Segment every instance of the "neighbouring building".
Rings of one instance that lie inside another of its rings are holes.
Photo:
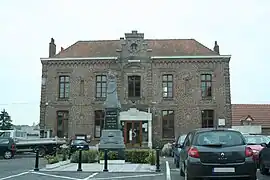
[[[233,104],[232,107],[232,125],[235,126],[254,125],[261,125],[263,134],[270,134],[270,104]]]
[[[135,146],[151,146],[155,140],[172,140],[177,136],[195,128],[215,126],[218,119],[226,119],[226,126],[231,127],[231,105],[229,64],[231,55],[220,55],[218,43],[216,41],[213,51],[194,39],[145,39],[144,34],[133,30],[132,32],[123,34],[126,36],[116,40],[105,40],[79,41],[65,49],[61,48],[60,52],[56,54],[56,47],[53,37],[49,45],[49,58],[41,58],[42,68],[42,79],[40,113],[40,125],[42,132],[50,130],[54,136],[63,137],[70,137],[76,134],[90,134],[94,140],[99,140],[104,122],[103,103],[106,97],[107,84],[106,73],[110,70],[116,74],[118,83],[118,93],[122,108],[119,119],[122,126],[125,144]]]

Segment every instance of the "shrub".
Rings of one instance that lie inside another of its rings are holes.
[[[133,151],[134,150],[126,150],[125,153],[125,161],[128,162],[132,162],[132,157],[133,153],[132,155]]]
[[[92,163],[97,162],[98,158],[98,151],[96,150],[89,150],[85,151],[82,151],[82,163]],[[73,163],[78,163],[79,161],[79,151],[76,151],[76,152],[72,154],[71,161]]]
[[[52,164],[57,163],[60,161],[59,158],[59,156],[55,156],[49,155],[44,157],[46,158],[44,159],[46,159],[48,164]]]
[[[150,150],[149,155],[146,160],[150,165],[155,165],[156,161],[156,152],[154,150]]]
[[[108,160],[117,160],[118,158],[118,152],[116,151],[109,151],[108,154]],[[100,160],[104,160],[104,153],[105,152],[101,151],[99,153],[99,158]]]
[[[135,163],[150,163],[156,159],[153,160],[154,156],[152,154],[152,150],[146,149],[135,149],[133,150],[127,150],[125,156],[126,154],[126,159],[124,159],[128,162]]]

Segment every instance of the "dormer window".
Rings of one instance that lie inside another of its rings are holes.
[[[244,119],[239,120],[241,121],[241,125],[252,125],[252,122],[255,120],[249,115]]]

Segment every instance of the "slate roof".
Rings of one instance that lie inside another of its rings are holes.
[[[258,125],[262,125],[264,127],[269,127],[270,129],[270,104],[232,104],[232,125],[241,125],[241,120],[243,120],[250,116],[253,120],[252,124]]]
[[[219,55],[218,53],[212,50],[200,43],[194,39],[145,39],[144,42],[148,44],[148,49],[152,49],[151,56],[187,56]],[[119,54],[116,50],[121,48],[121,44],[120,40],[98,40],[96,41],[79,41],[60,52],[53,57],[57,57],[61,58],[70,57],[109,57],[115,57],[119,55]]]

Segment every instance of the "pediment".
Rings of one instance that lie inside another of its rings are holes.
[[[241,121],[251,122],[255,120],[249,115],[241,119]]]
[[[128,111],[124,111],[120,112],[120,120],[147,120],[147,121],[152,120],[152,115],[153,114],[142,111],[137,110],[139,109],[134,108],[130,108]]]

